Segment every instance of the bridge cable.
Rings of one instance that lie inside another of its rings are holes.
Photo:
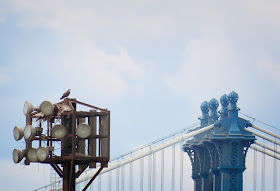
[[[262,161],[262,173],[261,186],[261,190],[264,191],[265,191],[265,148],[263,148]]]
[[[121,168],[121,191],[124,191],[124,187],[125,177],[125,166],[124,164]]]
[[[98,178],[98,191],[101,191],[101,175],[99,175]]]
[[[144,167],[144,158],[141,158],[140,161],[140,191],[143,191],[143,181]],[[141,153],[143,153],[143,149],[141,149]]]
[[[116,171],[116,191],[119,191],[119,179],[120,175],[119,168],[117,168]]]
[[[161,191],[164,191],[164,149],[162,149],[161,152]]]
[[[153,153],[153,176],[152,180],[153,178],[152,185],[152,191],[155,191],[156,189],[156,153]]]
[[[83,187],[87,186],[86,185],[86,181],[84,181],[84,183]],[[87,172],[85,172],[86,175],[84,176],[87,176]]]
[[[257,150],[254,150],[254,157],[253,172],[253,191],[256,191],[257,183],[257,165],[258,167],[257,162]]]
[[[276,160],[277,155],[277,144],[274,144],[274,149],[276,152],[274,152],[274,157],[273,172],[273,190],[276,191],[277,191],[277,158]],[[275,140],[276,142],[276,137]]]
[[[268,126],[277,130],[280,131],[280,128],[278,128],[265,122],[259,120],[255,118],[243,113],[239,111],[239,113],[249,118],[253,119],[253,121],[258,121],[258,122]]]
[[[188,126],[187,127],[175,132],[176,133],[173,133],[167,136],[161,138],[149,143],[135,149],[126,153],[121,155],[121,156],[116,157],[110,160],[111,162],[117,160],[118,160],[124,156],[126,156],[132,153],[134,153],[152,145],[154,145],[162,141],[171,138],[169,137],[174,137],[174,136],[179,134],[183,132],[186,132],[186,130],[194,129],[196,126],[197,128],[200,123],[201,122],[196,122]]]
[[[109,171],[108,174],[108,191],[111,191],[111,187],[112,177],[112,171]]]
[[[175,145],[176,144],[172,145],[172,178],[171,181],[172,179],[171,190],[175,190]]]
[[[90,191],[93,191],[93,184],[91,184],[90,187]],[[89,179],[88,183],[90,181]]]
[[[148,191],[151,191],[151,181],[152,183],[151,179],[152,167],[151,168],[152,164],[152,158],[151,160],[152,155],[150,155],[152,154],[148,155]]]
[[[129,179],[129,191],[133,191],[133,162],[130,163]]]
[[[148,176],[149,180],[148,181],[148,186],[149,186],[148,190],[151,191],[152,189],[152,156],[151,153],[148,157],[148,169],[149,167]]]
[[[183,191],[183,151],[180,150],[180,191]],[[180,144],[180,149],[184,148],[183,147],[183,141],[181,141]],[[183,132],[182,133],[183,135]]]

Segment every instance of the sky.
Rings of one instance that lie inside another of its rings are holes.
[[[235,91],[239,94],[238,106],[241,112],[279,128],[280,62],[280,2],[276,0],[208,1],[177,0],[171,1],[159,0],[109,1],[86,1],[61,0],[55,1],[39,0],[0,0],[0,100],[2,129],[1,138],[0,168],[4,170],[1,176],[2,185],[6,190],[31,189],[42,186],[46,180],[38,177],[44,173],[47,180],[49,166],[42,167],[37,164],[26,166],[12,163],[12,152],[14,148],[23,148],[24,142],[15,142],[12,133],[15,125],[25,127],[25,117],[22,111],[25,100],[30,100],[36,107],[45,100],[56,103],[66,90],[71,89],[70,97],[111,111],[111,158],[184,128],[196,122],[201,114],[200,104],[213,98],[219,99],[222,95]],[[33,176],[37,183],[32,184],[26,174]],[[19,182],[11,185],[11,177]],[[267,127],[271,131],[278,133],[275,129]]]

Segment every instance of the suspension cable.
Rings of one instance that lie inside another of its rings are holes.
[[[265,148],[263,148],[262,161],[262,173],[261,186],[261,190],[264,191],[265,191]]]
[[[87,184],[85,180],[84,183],[83,188],[84,186],[84,189]],[[87,172],[85,172],[86,175],[84,176],[87,176]]]
[[[108,174],[108,191],[111,191],[111,187],[112,177],[112,173],[111,175],[112,171],[109,171]]]
[[[239,111],[239,113],[245,116],[254,120],[254,121],[258,121],[258,122],[268,126],[277,130],[280,131],[280,129],[265,122],[263,122],[255,118],[243,113]]]
[[[148,155],[148,191],[151,191],[151,181],[152,167],[152,158],[151,160],[152,155],[150,155],[152,154]]]
[[[257,165],[258,167],[257,162],[257,150],[254,149],[254,162],[253,166],[254,164],[253,169],[253,191],[256,191],[257,183]]]
[[[130,163],[129,179],[129,191],[133,191],[133,162]]]
[[[276,134],[262,128],[255,125],[252,125],[252,128],[254,128],[267,134],[277,138],[280,139],[280,136]]]
[[[116,171],[116,191],[119,191],[119,179],[120,175],[119,168],[117,168]]]
[[[93,191],[93,184],[91,184],[90,187],[90,191]],[[88,183],[90,181],[89,179]]]
[[[164,149],[162,149],[161,152],[161,191],[164,191]]]
[[[274,149],[277,148],[277,144],[275,143],[274,144],[274,148],[269,146],[263,144],[257,141],[255,141],[255,145],[256,144],[259,146],[269,150],[277,154],[277,153],[280,154],[280,151],[277,151],[277,149]],[[277,158],[277,156],[273,157],[276,158]],[[276,140],[274,141],[276,142]]]
[[[101,176],[102,175],[98,176],[98,191],[101,191]]]
[[[277,191],[277,161],[276,157],[277,157],[277,151],[278,153],[277,148],[277,144],[274,144],[274,149],[276,152],[274,152],[274,157],[273,172],[273,190],[276,191]]]
[[[175,190],[175,145],[176,144],[172,145],[172,180],[171,178],[172,181],[171,186],[171,190]]]
[[[183,151],[180,151],[180,191],[183,191]],[[183,141],[181,141],[180,144],[180,148],[183,148]]]
[[[276,144],[280,145],[280,141],[273,141],[275,140],[271,138],[259,133],[252,130],[248,128],[245,129],[245,130],[250,132],[257,136],[267,140],[273,143],[277,143]]]
[[[152,190],[155,191],[156,189],[156,153],[153,153],[153,176],[152,180],[153,178],[152,185]]]
[[[143,182],[144,168],[144,158],[141,158],[140,161],[140,191],[143,191]],[[143,151],[144,150],[141,150],[141,154]]]
[[[111,166],[103,170],[100,174],[100,175],[112,170],[117,169],[118,167],[129,163],[142,158],[148,155],[164,149],[174,144],[176,144],[182,141],[192,137],[196,135],[214,128],[214,124],[210,125],[201,129],[197,129],[193,131],[189,131],[188,133],[166,142],[163,144],[162,145],[153,147],[151,151],[148,152],[150,153],[144,152],[143,151],[144,146],[140,149],[142,150],[141,154],[125,160],[121,162],[117,161],[117,164]],[[90,174],[86,177],[82,177],[76,180],[76,184],[77,184],[83,181],[90,179],[90,177],[94,174],[92,173],[88,173]],[[118,191],[119,189],[119,177],[116,177],[116,189]],[[126,155],[120,155],[122,156],[111,160],[110,163],[111,165],[112,163],[112,162],[125,156]],[[188,128],[183,129],[183,131],[186,131],[188,129],[190,129],[190,127]],[[119,174],[118,169],[116,172],[116,176]],[[162,141],[165,139],[159,139]],[[129,154],[132,154],[132,152],[129,152]],[[141,165],[141,159],[140,161],[140,167]],[[45,186],[41,188],[45,188],[47,186]],[[142,189],[143,191],[143,187],[142,185]],[[163,186],[162,189],[163,190],[164,190]],[[143,169],[144,168],[140,169],[143,170]],[[142,162],[143,164],[143,159]]]
[[[278,156],[274,157],[276,156],[272,153],[267,151],[262,148],[262,149],[259,148],[254,145],[250,145],[250,149],[251,148],[258,151],[258,152],[263,153],[269,156],[277,159],[280,160],[280,157]]]
[[[200,122],[196,122],[188,126],[187,127],[175,132],[176,133],[173,133],[167,136],[161,138],[149,143],[137,148],[126,153],[114,158],[110,160],[111,162],[119,159],[136,152],[142,150],[147,147],[149,147],[158,143],[162,141],[170,138],[183,132],[186,132],[188,130],[193,129],[198,126]]]
[[[124,187],[125,177],[125,166],[124,164],[121,168],[121,191],[124,191]]]
[[[258,120],[240,112],[238,113],[240,113],[259,122],[271,127],[275,129],[280,130],[279,128],[273,126]],[[162,167],[162,172],[164,172],[164,149],[161,150],[162,154],[162,165],[161,163]],[[162,185],[161,188],[162,188],[161,190],[163,191],[164,189],[164,173],[160,173],[162,174],[161,181]],[[162,139],[160,139],[149,144],[147,145],[155,144],[164,139],[163,137]],[[143,146],[143,147],[137,149],[128,153],[128,154],[134,152],[135,152],[141,149],[141,150],[147,146]],[[118,186],[119,186],[118,180],[119,178],[118,179],[119,175],[116,179],[117,190],[119,190]],[[164,138],[169,138],[175,135],[173,134]],[[274,153],[274,158],[276,158],[278,157],[276,153]],[[143,170],[142,175],[143,177],[144,171],[142,167],[141,170]],[[177,134],[183,131],[180,131],[175,133]],[[142,157],[140,160],[140,167],[141,165],[141,159],[143,159]],[[142,191],[143,189],[143,180],[142,182]],[[117,174],[120,172],[116,171],[116,175]],[[182,130],[185,131],[186,131],[186,127],[185,129]],[[144,160],[142,160],[142,163],[144,163]],[[111,161],[115,160],[116,159],[112,159]],[[124,156],[126,155],[122,155],[122,157]],[[265,149],[262,150],[265,151]],[[257,168],[257,163],[256,166]],[[253,173],[256,174],[258,173]],[[274,169],[275,171],[275,168]]]

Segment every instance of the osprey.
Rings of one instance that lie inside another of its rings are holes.
[[[62,96],[60,99],[62,99],[68,97],[70,94],[71,89],[68,89]]]

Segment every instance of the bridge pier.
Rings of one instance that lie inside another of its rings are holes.
[[[228,95],[223,95],[220,100],[222,107],[220,112],[220,118],[218,121],[217,109],[219,104],[217,100],[213,99],[209,103],[203,102],[201,106],[202,113],[202,117],[198,118],[201,120],[201,125],[198,129],[204,128],[206,126],[214,123],[215,125],[213,130],[207,131],[195,136],[193,140],[188,141],[183,145],[183,150],[188,153],[193,168],[192,175],[195,184],[194,191],[222,191],[226,190],[231,191],[243,191],[243,173],[246,168],[245,165],[245,160],[248,148],[255,140],[255,136],[251,133],[245,130],[249,123],[248,121],[238,117],[239,108],[237,108],[236,103],[238,99],[238,95],[234,92],[232,92]],[[210,117],[208,114],[210,106]]]

